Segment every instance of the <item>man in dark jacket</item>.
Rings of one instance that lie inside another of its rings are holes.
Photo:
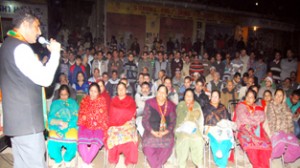
[[[204,89],[204,84],[201,79],[198,79],[195,84],[194,95],[194,97],[195,101],[199,103],[202,109],[206,104],[210,103],[209,102],[209,99],[207,95],[205,93],[203,89]]]

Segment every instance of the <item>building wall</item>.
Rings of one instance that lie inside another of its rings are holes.
[[[122,36],[125,40],[128,39],[130,34],[137,38],[140,45],[141,51],[145,41],[144,41],[146,34],[145,35],[146,23],[146,18],[145,16],[137,15],[126,14],[108,13],[107,16],[107,42],[110,42],[111,37],[114,35],[118,41],[118,43],[120,39]],[[132,44],[128,44],[126,45],[130,45]]]
[[[12,19],[15,13],[15,9],[16,10],[20,8],[28,8],[34,11],[34,14],[40,19],[41,23],[41,28],[43,35],[47,37],[48,35],[48,9],[46,4],[45,1],[41,0],[37,0],[33,1],[29,1],[25,2],[17,1],[0,1],[0,12],[2,27],[3,28],[2,32],[4,36],[8,30],[11,29],[12,29]]]

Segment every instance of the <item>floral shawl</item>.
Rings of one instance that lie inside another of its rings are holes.
[[[100,96],[94,100],[92,100],[91,101],[90,96],[87,96],[83,98],[81,102],[79,111],[78,124],[79,126],[83,126],[89,129],[94,130],[101,129],[105,132],[106,132],[108,125],[108,117],[107,106],[106,101],[104,97]]]
[[[240,142],[241,146],[244,150],[250,149],[271,150],[272,148],[271,143],[268,137],[268,136],[262,126],[262,124],[265,120],[265,114],[263,108],[260,106],[255,106],[257,105],[252,106],[248,105],[245,101],[240,103],[239,103],[236,108],[236,120],[238,131],[238,138]]]

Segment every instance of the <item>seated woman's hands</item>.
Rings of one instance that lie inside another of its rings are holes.
[[[59,125],[60,125],[60,129],[62,130],[68,128],[68,123],[66,122],[61,121]]]
[[[156,137],[159,138],[161,138],[169,133],[169,130],[159,131],[157,131],[151,130],[151,134]]]

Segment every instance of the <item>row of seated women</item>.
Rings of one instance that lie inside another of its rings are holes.
[[[142,139],[142,150],[151,168],[160,168],[165,164],[171,155],[174,147],[178,166],[182,168],[186,167],[187,159],[190,153],[192,161],[198,167],[204,167],[203,160],[204,145],[206,140],[210,142],[214,160],[218,167],[227,167],[229,154],[234,145],[234,138],[232,130],[237,130],[237,136],[242,148],[246,152],[253,167],[269,167],[269,159],[279,157],[283,155],[286,162],[294,162],[300,155],[300,148],[296,137],[292,135],[293,125],[290,111],[283,102],[284,92],[281,90],[275,91],[275,100],[265,105],[267,114],[265,114],[263,107],[255,105],[256,93],[252,90],[248,90],[244,101],[237,105],[233,118],[234,123],[230,121],[231,117],[225,106],[220,103],[220,91],[212,91],[210,103],[203,108],[194,100],[194,93],[192,89],[187,89],[184,94],[184,99],[176,106],[167,98],[168,90],[166,86],[160,85],[157,90],[156,97],[147,100],[142,115],[142,125],[145,131],[141,133]],[[115,167],[119,160],[119,155],[123,154],[125,158],[125,166],[130,167],[138,163],[138,132],[136,128],[136,103],[131,96],[126,95],[126,85],[120,82],[117,86],[117,96],[111,99],[105,89],[103,81],[92,83],[89,87],[89,94],[82,99],[79,108],[75,100],[69,97],[69,87],[63,84],[59,89],[59,99],[54,101],[51,106],[48,118],[49,129],[48,150],[49,155],[55,162],[54,168],[63,165],[70,167],[71,160],[75,157],[77,149],[84,163],[81,167],[92,167],[92,162],[100,149],[104,146],[108,153],[108,160],[111,167]],[[62,148],[67,149],[62,157]],[[263,129],[268,128],[268,135]]]

